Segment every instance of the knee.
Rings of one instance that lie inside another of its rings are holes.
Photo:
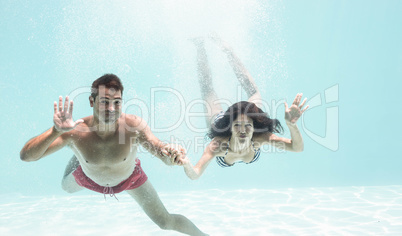
[[[72,193],[77,192],[75,191],[70,187],[69,186],[63,178],[61,185],[62,189],[66,192],[68,193]]]
[[[73,191],[69,189],[63,188],[64,191],[70,194],[74,193],[77,191]]]
[[[160,218],[156,223],[160,228],[160,229],[165,230],[170,230],[174,228],[173,226],[174,224],[172,215],[169,214],[167,217]]]

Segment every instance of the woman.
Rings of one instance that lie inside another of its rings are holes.
[[[234,71],[242,87],[246,92],[249,98],[248,101],[244,101],[236,103],[229,107],[226,112],[223,112],[220,104],[215,103],[218,99],[212,85],[211,74],[208,64],[206,52],[203,39],[198,38],[193,40],[197,50],[197,55],[198,73],[202,96],[208,104],[210,109],[205,109],[208,115],[207,122],[209,129],[208,137],[213,139],[207,146],[199,162],[194,167],[187,156],[180,156],[181,163],[184,167],[187,176],[192,179],[196,179],[200,177],[212,159],[216,156],[216,160],[221,167],[230,167],[239,161],[248,164],[255,162],[260,156],[260,148],[264,145],[271,145],[275,147],[289,151],[300,152],[303,150],[303,140],[296,123],[299,118],[308,106],[303,109],[306,99],[301,103],[302,94],[297,94],[290,108],[285,102],[285,120],[291,134],[291,139],[276,136],[274,133],[279,133],[284,130],[277,119],[271,119],[257,106],[261,106],[261,96],[255,84],[253,79],[239,59],[228,45],[217,37],[212,37],[213,41],[217,44],[228,57],[228,60]]]

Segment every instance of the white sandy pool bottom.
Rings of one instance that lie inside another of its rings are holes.
[[[159,193],[168,211],[185,215],[197,225],[201,230],[212,235],[359,235],[402,235],[402,186],[379,186],[373,187],[303,188],[270,190],[258,189],[227,191],[213,190],[167,193]],[[62,236],[87,235],[182,235],[175,232],[161,230],[150,220],[132,198],[127,193],[119,193],[118,200],[108,197],[105,202],[103,195],[99,194],[83,196],[29,197],[3,195],[0,201],[0,236],[13,235],[58,235]]]

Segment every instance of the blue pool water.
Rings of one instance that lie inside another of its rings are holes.
[[[393,234],[399,231],[402,213],[394,209],[401,209],[402,159],[398,148],[402,145],[400,119],[402,115],[400,92],[402,72],[402,33],[400,29],[402,5],[400,1],[318,1],[262,1],[196,0],[189,4],[186,0],[163,1],[40,1],[3,0],[0,9],[0,81],[2,117],[1,128],[0,195],[5,196],[1,203],[0,234],[19,235],[29,230],[42,235],[53,235],[46,227],[55,228],[67,220],[85,230],[85,225],[79,223],[67,202],[91,202],[109,214],[110,199],[105,204],[102,196],[86,190],[70,196],[62,191],[60,184],[62,175],[72,152],[66,148],[39,161],[27,163],[20,161],[19,152],[26,141],[52,126],[53,101],[60,95],[74,97],[76,119],[92,114],[88,99],[91,82],[105,73],[115,73],[123,80],[125,112],[139,115],[145,118],[157,137],[165,141],[176,141],[186,147],[193,164],[198,161],[206,144],[204,119],[190,115],[203,111],[197,100],[201,98],[197,82],[195,48],[187,39],[215,32],[229,43],[249,70],[269,107],[266,111],[284,124],[284,101],[290,103],[298,92],[303,92],[311,107],[298,122],[306,146],[302,153],[284,153],[269,147],[265,148],[259,161],[254,164],[223,169],[213,162],[198,181],[189,181],[181,167],[168,167],[142,149],[139,155],[143,168],[156,189],[166,200],[167,208],[187,215],[202,228],[210,229],[212,235],[233,234],[233,229],[222,229],[227,224],[248,235],[239,221],[256,213],[268,222],[278,216],[277,224],[262,222],[256,233],[310,235],[319,230],[320,234],[354,234],[367,226],[381,234]],[[219,96],[233,102],[246,99],[245,92],[238,92],[238,83],[225,57],[214,44],[207,40],[206,47],[212,70],[215,88]],[[320,189],[321,198],[337,200],[319,202],[320,209],[346,209],[340,219],[350,219],[350,228],[341,227],[344,221],[329,216],[328,221],[300,214],[289,222],[288,218],[317,206],[300,200],[307,198],[316,199],[314,189]],[[139,221],[130,232],[140,232],[144,235],[161,232],[149,222],[133,201],[133,217]],[[47,213],[41,226],[7,223],[18,219],[22,221],[60,204],[57,214]],[[276,191],[283,193],[274,198],[283,202],[291,196],[297,204],[289,204],[277,211],[270,195]],[[207,207],[190,211],[182,206],[198,205],[196,196],[211,193],[202,203]],[[240,193],[238,202],[231,198],[235,206],[223,204],[214,195],[225,197]],[[355,195],[362,189],[371,189],[369,201]],[[247,201],[250,193],[256,193],[256,201]],[[206,215],[213,215],[214,222],[205,222]],[[169,200],[173,195],[185,203]],[[90,225],[85,232],[90,235],[94,227]],[[128,195],[121,193],[121,197],[129,203]],[[291,137],[286,126],[284,137]],[[349,206],[356,201],[362,206]],[[219,232],[213,224],[221,225]],[[281,231],[286,227],[295,231]],[[131,215],[127,210],[120,215]],[[32,209],[22,215],[23,209]],[[279,231],[270,231],[275,225]],[[383,199],[394,199],[388,203]]]

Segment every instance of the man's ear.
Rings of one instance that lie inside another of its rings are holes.
[[[94,99],[91,95],[89,98],[90,103],[90,107],[93,107],[94,105]]]

